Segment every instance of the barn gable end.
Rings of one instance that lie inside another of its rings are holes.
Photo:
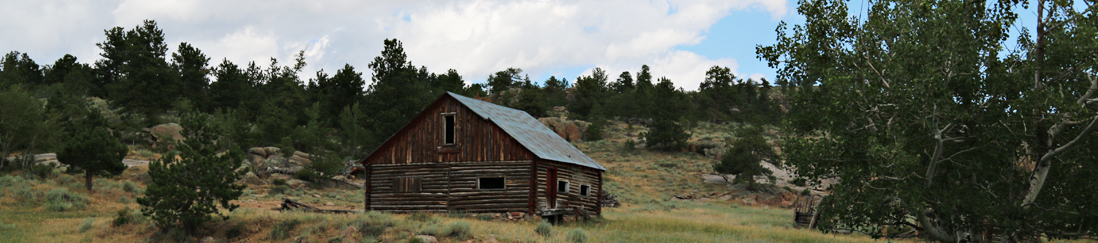
[[[444,96],[427,107],[424,111],[372,153],[363,162],[371,164],[402,164],[419,163],[505,161],[530,160],[535,156],[497,125],[481,117],[448,94]],[[443,146],[442,123],[445,115],[452,115],[456,118],[455,145]]]

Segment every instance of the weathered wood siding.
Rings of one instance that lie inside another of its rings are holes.
[[[462,163],[452,163],[450,177],[450,197],[448,207],[450,211],[480,212],[523,212],[528,211],[531,168],[532,161],[516,161],[512,162]],[[505,189],[487,190],[477,189],[478,178],[488,178],[490,177],[503,177],[505,181]]]
[[[447,209],[450,186],[449,180],[450,164],[444,163],[420,163],[416,164],[372,165],[369,171],[369,183],[367,187],[366,204],[369,210],[390,211],[443,211]],[[393,182],[402,177],[421,177],[421,189],[419,193],[396,192]]]
[[[548,168],[553,167],[558,170],[557,179],[569,181],[569,188],[568,192],[562,192],[563,188],[556,196],[558,209],[581,207],[590,212],[601,215],[601,206],[599,203],[599,192],[602,190],[601,171],[594,169],[577,165],[546,160],[536,160],[537,168],[537,184],[536,189],[537,211],[546,210],[548,206],[547,200],[546,183],[551,183],[547,179]],[[591,185],[589,196],[580,196],[580,185]]]
[[[471,212],[524,212],[528,210],[530,185],[531,161],[504,161],[500,162],[456,163],[432,163],[372,165],[366,205],[370,210],[387,211],[443,211],[447,210]],[[415,177],[421,178],[421,188],[419,193],[397,192],[394,182],[400,178]],[[503,177],[505,181],[505,190],[485,190],[477,189],[478,178]]]
[[[418,116],[366,159],[367,164],[402,164],[440,162],[472,162],[532,160],[535,156],[498,126],[484,119],[448,95],[428,107]],[[443,113],[454,113],[455,118],[456,144],[449,146],[443,146]]]

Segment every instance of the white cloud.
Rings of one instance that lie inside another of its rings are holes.
[[[181,42],[188,42],[205,52],[215,65],[224,57],[241,66],[252,60],[264,66],[272,56],[287,66],[298,51],[305,50],[308,66],[302,75],[310,78],[315,70],[324,69],[333,72],[347,62],[369,75],[367,64],[381,52],[383,39],[396,38],[402,41],[409,59],[417,66],[426,66],[434,73],[456,68],[469,82],[481,82],[488,74],[510,67],[522,68],[532,75],[573,67],[603,66],[635,71],[643,64],[649,64],[656,76],[666,76],[683,88],[694,89],[704,77],[704,71],[714,65],[737,67],[735,59],[708,59],[701,55],[675,48],[702,42],[709,27],[733,11],[762,9],[778,19],[788,14],[787,1],[773,0],[689,1],[499,1],[492,0],[395,2],[391,1],[327,1],[249,0],[239,1],[205,0],[194,1],[172,0],[158,1],[120,0],[116,1],[6,1],[0,11],[0,36],[21,38],[0,38],[0,47],[40,54],[31,56],[40,63],[51,62],[65,53],[76,54],[84,63],[98,59],[95,43],[103,41],[103,29],[119,26],[130,29],[147,19],[154,19],[163,30],[172,51]]]
[[[695,89],[704,77],[704,72],[713,65],[736,67],[735,60],[728,59],[710,60],[695,53],[675,50],[675,46],[696,44],[704,39],[703,33],[713,24],[732,10],[756,6],[761,6],[777,16],[785,13],[784,1],[729,1],[713,3],[673,3],[659,2],[644,4],[632,2],[559,2],[530,1],[512,2],[474,1],[434,5],[414,10],[404,10],[410,21],[391,21],[392,36],[402,40],[410,59],[434,69],[454,68],[465,75],[468,81],[478,81],[489,74],[510,67],[521,67],[528,73],[541,73],[564,66],[598,65],[616,67],[629,63],[629,69],[637,69],[642,64],[649,64],[657,75],[666,75],[682,88]]]
[[[211,56],[211,65],[216,65],[224,58],[238,65],[243,66],[249,62],[254,61],[261,66],[268,64],[267,60],[272,57],[279,57],[284,56],[279,51],[279,40],[272,33],[258,33],[253,27],[245,27],[245,28],[229,34],[217,40],[206,42],[195,42],[194,46],[207,53],[207,56]]]
[[[658,78],[665,77],[672,81],[678,87],[688,90],[695,90],[705,78],[705,72],[713,66],[727,67],[735,71],[739,66],[735,60],[731,59],[723,59],[711,60],[692,52],[676,50],[659,54],[654,59],[646,60],[642,62],[634,61],[626,61],[600,66],[602,68],[607,71],[611,81],[615,80],[621,72],[627,71],[634,75],[639,71],[642,65],[648,65],[653,76],[653,82],[657,82]],[[586,70],[583,75],[590,75],[591,70]]]

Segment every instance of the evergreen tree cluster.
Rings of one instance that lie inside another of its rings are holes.
[[[13,51],[3,56],[0,62],[0,88],[20,94],[45,105],[40,121],[49,126],[62,126],[85,118],[86,98],[97,97],[109,101],[110,107],[99,110],[119,112],[118,117],[106,117],[112,130],[138,132],[142,128],[168,122],[177,122],[181,114],[192,112],[210,114],[216,126],[224,127],[222,149],[272,145],[295,149],[310,153],[331,151],[345,157],[359,158],[372,150],[415,116],[426,105],[447,91],[474,97],[483,97],[495,103],[526,111],[535,117],[548,116],[554,107],[567,107],[571,118],[585,120],[617,119],[650,125],[649,142],[658,148],[673,149],[681,147],[689,136],[684,131],[693,121],[775,123],[779,114],[767,82],[738,79],[725,67],[712,67],[699,91],[684,91],[665,78],[655,78],[646,65],[636,72],[622,72],[615,81],[600,67],[573,80],[552,77],[540,82],[533,81],[519,68],[509,68],[489,75],[485,82],[466,85],[465,79],[454,69],[434,74],[424,66],[417,67],[408,59],[399,40],[384,40],[384,50],[367,65],[371,79],[366,81],[362,70],[348,64],[332,73],[320,69],[312,79],[304,80],[301,72],[306,65],[302,51],[287,66],[272,58],[268,64],[237,64],[225,59],[211,63],[211,58],[189,43],[180,43],[174,53],[170,53],[162,30],[151,20],[130,29],[117,27],[105,30],[106,40],[96,44],[101,50],[100,58],[91,64],[80,63],[75,56],[65,55],[51,65],[39,65],[25,53]],[[4,141],[1,147],[6,151],[26,150],[30,145]],[[14,129],[4,133],[34,132]],[[51,145],[35,144],[43,150]]]

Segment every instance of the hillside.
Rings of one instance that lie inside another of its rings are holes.
[[[0,231],[5,235],[0,242],[121,242],[200,241],[208,236],[216,242],[404,242],[418,235],[429,235],[442,242],[570,242],[583,234],[589,242],[709,242],[754,241],[869,242],[870,238],[859,235],[828,235],[815,231],[794,228],[792,210],[782,207],[795,197],[794,189],[772,186],[758,192],[746,192],[742,187],[712,180],[711,158],[696,152],[659,152],[625,146],[629,140],[644,131],[643,127],[617,123],[606,130],[607,139],[590,142],[576,142],[576,146],[607,168],[605,190],[618,196],[623,205],[617,208],[607,208],[601,219],[585,222],[572,222],[554,226],[546,237],[535,232],[537,219],[508,219],[508,215],[490,214],[390,214],[384,213],[324,214],[275,211],[283,197],[327,209],[361,210],[363,195],[360,190],[345,186],[313,184],[286,186],[284,181],[268,179],[264,182],[250,184],[243,197],[236,202],[242,207],[229,214],[229,220],[216,220],[197,232],[196,237],[183,236],[179,231],[160,232],[140,214],[133,198],[140,197],[148,179],[146,165],[134,165],[117,178],[96,178],[94,192],[87,192],[77,177],[55,171],[42,178],[28,171],[15,171],[0,178],[3,196],[0,200]],[[695,140],[716,140],[729,135],[730,128],[723,125],[702,124],[694,127]],[[131,152],[131,159],[153,159],[159,155],[144,149],[136,149]],[[70,200],[60,200],[50,194],[67,194]],[[113,225],[120,218],[129,218],[129,223]],[[70,205],[63,209],[59,204]]]

